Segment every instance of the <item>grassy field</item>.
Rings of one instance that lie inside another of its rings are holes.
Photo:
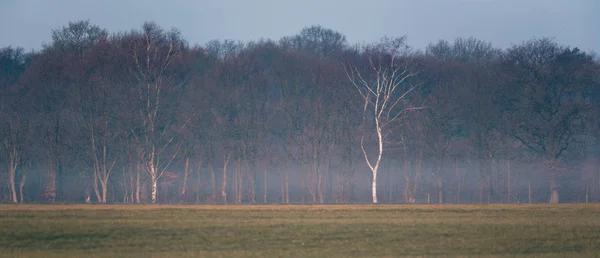
[[[600,253],[600,205],[455,205],[435,206],[413,205],[299,206],[254,206],[114,205],[0,205],[0,256],[7,257],[232,257],[395,257],[403,256],[544,257],[597,257]]]

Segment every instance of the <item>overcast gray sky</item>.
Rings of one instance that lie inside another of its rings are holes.
[[[442,39],[452,40],[457,37],[473,37],[492,42],[495,46],[504,48],[534,37],[553,37],[562,44],[600,52],[600,0],[370,0],[168,0],[0,0],[0,47],[11,45],[37,49],[45,42],[49,43],[51,39],[51,30],[66,25],[69,21],[86,20],[112,32],[139,28],[145,20],[154,21],[164,28],[177,27],[190,44],[203,44],[212,39],[230,39],[246,41],[264,38],[278,39],[284,36],[295,34],[304,27],[317,24],[336,30],[346,35],[350,43],[375,42],[383,36],[397,36],[408,35],[408,44],[422,49],[429,43]]]

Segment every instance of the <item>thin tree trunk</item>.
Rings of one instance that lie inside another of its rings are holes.
[[[252,168],[251,170],[250,177],[251,183],[250,181],[251,187],[250,186],[251,198],[251,203],[254,204],[256,203],[256,186],[255,182],[256,180],[256,172],[255,168]]]
[[[182,186],[180,192],[180,194],[181,198],[185,199],[187,188],[187,184],[189,172],[189,155],[186,155],[185,159],[184,170],[184,176]]]
[[[157,202],[157,183],[158,179],[156,175],[156,173],[152,173],[151,171],[151,200],[152,204],[156,204]],[[151,169],[153,169],[152,167]]]
[[[242,165],[242,161],[238,161],[238,173],[237,181],[238,179],[237,186],[238,187],[237,194],[237,203],[242,203],[243,197],[243,185],[244,169]]]
[[[238,203],[238,193],[239,195],[238,182],[239,166],[239,158],[235,163],[235,168],[233,172],[233,187],[232,185],[233,191],[234,203]]]
[[[216,184],[216,180],[215,176],[214,167],[212,163],[212,161],[210,166],[211,176],[211,181],[212,189],[211,196],[212,200],[211,200],[213,203],[216,202],[216,191],[217,193]]]
[[[559,203],[559,196],[558,192],[557,179],[555,173],[553,173],[550,184],[551,192],[550,200],[549,201],[550,204],[555,204]]]
[[[281,190],[281,203],[284,203],[285,197],[285,179],[283,178],[282,177],[280,182]]]
[[[457,188],[456,203],[458,204],[460,203],[461,187],[461,182],[460,171],[458,167],[458,159],[455,159],[455,169],[457,184]]]
[[[321,167],[320,164],[317,164],[317,168],[316,172],[317,176],[317,191],[318,201],[320,204],[324,203],[323,182],[323,172]]]
[[[136,176],[135,191],[135,195],[136,203],[141,203],[141,198],[140,194],[141,190],[140,178],[141,168],[141,153],[139,153],[139,156],[137,161],[136,170]]]
[[[510,156],[507,160],[507,203],[511,203],[511,169]]]
[[[306,179],[304,175],[304,164],[301,164],[300,169],[300,175],[299,173],[301,180],[300,185],[300,189],[302,189],[301,194],[301,201],[302,203],[306,203]]]
[[[129,172],[129,197],[131,202],[134,203],[135,201],[135,196],[134,171],[132,164],[133,164],[131,156],[130,155]]]
[[[492,183],[491,181],[492,176],[491,175],[487,177],[487,189],[488,187],[487,196],[487,203],[489,204],[491,201]]]
[[[286,167],[285,174],[285,203],[289,203],[290,202],[289,191],[289,171]]]
[[[222,179],[221,192],[222,200],[224,204],[227,204],[227,168],[229,161],[229,160],[231,153],[228,153],[226,156],[224,155],[223,177]]]
[[[441,175],[439,175],[438,178],[437,182],[438,190],[438,203],[440,204],[444,203],[443,194],[443,179]]]
[[[532,202],[532,196],[531,183],[529,183],[528,186],[528,203],[531,204]]]
[[[482,182],[480,182],[479,187],[479,196],[480,204],[483,204],[483,197],[484,187],[484,183]]]
[[[317,203],[317,195],[316,191],[317,175],[318,166],[316,161],[316,157],[313,157],[312,162],[312,170],[310,171],[309,178],[310,185],[309,186],[309,193],[312,199],[313,204]]]
[[[202,161],[200,161],[198,165],[197,178],[196,195],[196,203],[200,203],[201,184],[201,175]],[[213,178],[214,180],[214,177]]]
[[[404,140],[404,138],[402,135],[403,155],[403,169],[405,182],[404,187],[404,202],[407,203],[411,203],[410,195],[411,181],[411,177],[409,173],[408,166],[407,147]]]
[[[372,197],[373,203],[377,204],[377,170],[376,170],[372,172]]]
[[[99,185],[99,178],[96,160],[94,166],[93,171],[93,187],[96,198],[98,203],[102,203],[102,195],[98,185]]]
[[[586,184],[585,191],[585,203],[588,203],[589,191],[589,186],[590,185]]]
[[[56,165],[55,167],[54,165],[50,170],[48,183],[46,184],[45,191],[45,195],[50,203],[55,203],[56,199],[57,189],[56,191],[57,185],[57,178],[56,178],[58,174]]]
[[[13,146],[13,149],[9,155],[10,156],[9,167],[9,175],[10,191],[13,204],[14,203],[18,203],[15,177],[16,179],[16,173],[19,161],[18,152],[17,154],[16,146]]]
[[[558,171],[557,162],[554,158],[550,161],[551,177],[550,186],[551,194],[550,198],[549,203],[554,204],[560,203],[559,202],[559,197],[557,181]]]
[[[422,169],[423,153],[422,149],[420,149],[417,158],[414,177],[412,179],[412,186],[410,189],[410,193],[409,202],[414,203],[416,203],[416,199],[418,188],[419,180],[420,180],[423,168]]]
[[[20,202],[23,203],[24,203],[24,198],[23,189],[26,183],[27,175],[27,168],[24,167],[26,166],[22,166],[21,173],[21,177],[19,185],[19,190]]]
[[[264,168],[263,181],[263,186],[264,190],[263,195],[263,203],[266,204],[267,202],[267,168],[266,164]]]

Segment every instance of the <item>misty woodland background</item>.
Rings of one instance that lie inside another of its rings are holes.
[[[166,30],[153,23],[145,23],[140,29],[112,34],[83,20],[52,31],[53,41],[32,53],[15,46],[0,48],[0,202],[231,203],[354,203],[371,201],[371,173],[361,149],[361,137],[370,159],[377,157],[377,140],[370,113],[363,117],[365,103],[353,82],[377,83],[377,79],[393,76],[385,73],[396,70],[410,74],[391,96],[399,101],[390,113],[399,118],[386,123],[384,147],[378,178],[379,203],[463,203],[600,202],[600,119],[600,59],[573,46],[561,46],[550,38],[530,39],[506,49],[495,49],[491,43],[472,38],[434,42],[424,50],[415,50],[404,44],[404,38],[385,38],[372,44],[351,45],[341,33],[317,26],[307,27],[295,35],[276,40],[267,39],[255,42],[212,41],[204,46],[191,46],[174,30]],[[349,71],[359,72],[360,82]]]

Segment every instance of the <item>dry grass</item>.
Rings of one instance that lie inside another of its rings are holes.
[[[585,256],[594,257],[600,250],[600,205],[329,205],[260,205],[254,206],[196,205],[0,205],[0,256],[69,257],[89,256],[110,257],[250,257],[258,256],[343,257],[453,256],[499,257],[503,256],[544,257]]]

